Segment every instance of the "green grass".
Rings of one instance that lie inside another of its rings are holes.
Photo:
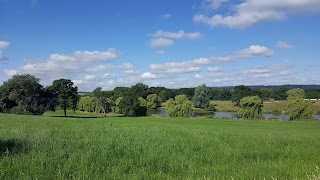
[[[285,179],[319,179],[319,173],[316,168],[320,166],[320,122],[285,122],[230,120],[157,118],[151,117],[134,118],[118,117],[96,118],[71,118],[49,117],[56,114],[48,114],[44,117],[0,114],[0,179],[138,179],[257,179],[270,178]]]

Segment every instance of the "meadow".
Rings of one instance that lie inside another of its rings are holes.
[[[123,117],[110,117],[104,118],[95,114],[85,114],[77,112],[74,117],[52,117],[61,115],[54,113],[47,113],[43,116],[31,116],[0,114],[0,179],[255,179],[273,179],[320,179],[319,167],[320,161],[319,151],[320,147],[320,122],[281,122],[261,120],[229,120],[186,118],[150,117],[139,117],[135,118]]]

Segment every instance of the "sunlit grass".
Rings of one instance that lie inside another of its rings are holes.
[[[53,113],[46,117],[36,116],[24,116],[0,114],[0,179],[68,179],[72,178],[81,179],[202,179],[206,178],[215,179],[261,179],[265,178],[290,179],[307,179],[311,177],[319,177],[315,168],[320,165],[319,151],[320,147],[320,122],[286,122],[223,120],[178,118],[178,119],[154,117],[132,118],[121,117],[93,118],[75,118],[51,117]]]

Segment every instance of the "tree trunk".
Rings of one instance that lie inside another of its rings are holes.
[[[64,103],[64,117],[66,117],[66,110],[67,106],[66,108],[66,103]]]

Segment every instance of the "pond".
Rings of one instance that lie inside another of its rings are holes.
[[[225,112],[216,112],[214,113],[192,113],[192,117],[201,116],[207,116],[218,117],[233,118],[237,119],[241,118],[235,113]],[[289,116],[284,114],[277,115],[264,113],[263,116],[266,119],[273,118],[277,118],[282,119],[289,120]],[[147,115],[155,114],[161,115],[168,116],[166,110],[148,110]],[[320,120],[320,115],[314,115],[314,118]]]

